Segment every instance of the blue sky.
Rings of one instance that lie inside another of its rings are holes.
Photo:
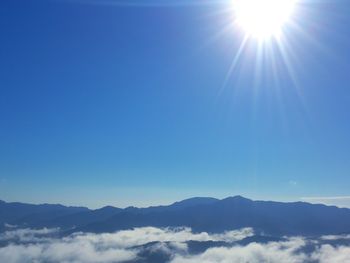
[[[256,52],[259,42],[251,38],[235,68],[228,74],[230,67],[242,41],[242,31],[226,26],[232,18],[228,11],[229,1],[160,1],[32,0],[34,1],[6,0],[0,2],[0,126],[0,199],[11,201],[59,203],[97,207],[107,204],[119,206],[161,204],[193,196],[222,197],[239,194],[256,199],[290,200],[312,197],[344,197],[343,202],[350,204],[350,124],[349,120],[350,104],[350,3],[346,1],[305,0],[295,13],[295,19],[302,30],[287,29],[285,42],[290,68],[286,67],[286,62],[274,41],[263,44],[268,53],[260,63],[261,69],[256,73]],[[277,70],[272,74],[273,62]]]

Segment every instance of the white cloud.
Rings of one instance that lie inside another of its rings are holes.
[[[16,225],[12,225],[7,223],[4,223],[4,227],[7,228],[16,228],[17,226]]]
[[[350,235],[324,235],[326,236],[322,236],[321,239],[324,240],[333,240],[346,239],[350,239]]]
[[[186,241],[192,240],[199,241],[228,241],[233,242],[244,238],[253,235],[253,230],[249,228],[226,232],[221,234],[211,235],[205,232],[199,233],[193,233],[190,228],[168,228],[162,229],[151,227],[144,227],[131,230],[126,230],[113,233],[94,234],[90,233],[78,233],[60,239],[51,237],[51,235],[57,233],[59,229],[16,229],[6,231],[0,235],[0,240],[11,242],[16,241],[16,244],[10,244],[4,247],[0,248],[0,262],[15,263],[40,262],[65,262],[69,263],[88,262],[121,262],[136,259],[138,250],[133,247],[146,244],[152,242],[163,242],[156,244],[151,248],[154,250],[161,250],[167,254],[180,253],[185,253],[187,249]],[[170,242],[167,246],[164,242]]]
[[[325,236],[312,240],[300,237],[286,238],[282,241],[278,242],[259,243],[253,242],[244,246],[237,243],[229,243],[241,240],[254,234],[250,228],[226,232],[221,234],[193,233],[190,228],[166,228],[162,229],[151,227],[144,227],[112,233],[96,234],[88,233],[78,233],[62,238],[54,237],[59,229],[10,229],[0,235],[0,241],[7,243],[0,250],[0,262],[13,263],[83,263],[122,262],[137,259],[146,247],[139,247],[148,243],[147,250],[151,253],[162,253],[168,255],[171,263],[247,263],[302,263],[306,262],[321,263],[339,263],[350,262],[350,247],[344,246],[333,246],[325,244],[329,241],[350,239],[349,235],[331,236]],[[228,242],[226,247],[212,247],[198,254],[191,254],[187,241],[221,241]],[[302,249],[308,244],[314,247],[312,251],[307,253]]]
[[[233,263],[231,262],[240,263],[260,263],[264,262],[275,263],[303,263],[306,259],[306,255],[302,253],[297,254],[296,251],[306,244],[302,238],[296,238],[285,242],[272,242],[265,244],[251,243],[245,246],[234,246],[230,248],[222,247],[211,248],[207,250],[202,254],[189,256],[177,255],[170,263],[210,263],[214,262],[219,263]]]
[[[205,232],[197,233],[193,233],[190,228],[185,227],[181,228],[166,228],[162,229],[153,227],[143,227],[130,230],[125,230],[114,233],[92,234],[81,234],[73,235],[77,239],[84,239],[96,244],[103,244],[109,247],[111,246],[115,246],[124,248],[136,246],[156,241],[161,242],[185,242],[190,240],[197,241],[221,241],[232,242],[254,235],[253,229],[249,228],[225,232],[221,234],[215,234],[211,235]]]
[[[8,241],[15,240],[21,242],[36,242],[45,240],[45,236],[46,237],[51,234],[58,233],[59,229],[57,228],[50,228],[52,229],[47,228],[37,229],[32,229],[27,228],[23,229],[12,229],[0,234],[0,241]],[[17,226],[11,226],[11,228],[15,228]]]
[[[48,262],[69,262],[73,263],[84,262],[90,263],[105,262],[121,262],[126,260],[130,260],[136,257],[136,253],[132,250],[116,249],[99,250],[90,243],[81,242],[67,243],[58,241],[52,241],[52,243],[44,244],[17,245],[11,244],[0,249],[0,261],[10,263]]]
[[[350,262],[350,247],[343,246],[335,247],[334,247],[330,245],[323,245],[312,254],[312,259],[317,261],[320,263],[343,263]]]

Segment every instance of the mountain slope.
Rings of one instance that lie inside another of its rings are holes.
[[[123,209],[118,208],[110,206],[107,206],[102,208],[94,210],[82,211],[82,212],[65,215],[59,216],[53,219],[42,222],[36,226],[47,227],[53,227],[70,228],[74,228],[74,227],[87,225],[97,221],[101,221],[106,220],[111,217],[123,211]]]
[[[315,205],[301,202],[289,203],[254,201],[240,197],[232,197],[208,204],[200,204],[180,209],[167,209],[140,213],[136,210],[131,212],[121,212],[105,221],[92,223],[79,229],[80,231],[96,232],[108,232],[136,227],[148,226],[163,227],[169,227],[186,226],[190,227],[195,231],[219,232],[246,227],[253,227],[256,231],[273,235],[316,235],[350,233],[350,210],[322,205]]]
[[[20,203],[16,202],[12,203],[7,203],[3,201],[0,201],[0,224],[5,224],[20,225],[25,224],[29,225],[36,224],[41,221],[51,220],[59,216],[73,214],[85,211],[89,211],[89,209],[84,207],[69,207],[57,204],[43,204],[39,205]]]
[[[89,232],[111,232],[119,230],[145,226],[164,227],[173,227],[186,226],[190,227],[195,231],[218,232],[247,227],[252,227],[259,233],[279,236],[284,235],[297,235],[312,236],[330,234],[350,233],[350,209],[339,208],[332,206],[318,205],[300,202],[288,203],[265,201],[254,201],[238,196],[220,200],[212,198],[193,198],[181,201],[168,206],[158,206],[146,208],[129,207],[124,209],[109,207],[93,210],[82,208],[66,207],[58,205],[43,205],[39,206],[14,203],[0,202],[0,223],[19,224],[25,223],[29,227],[60,227],[67,234],[78,231]]]

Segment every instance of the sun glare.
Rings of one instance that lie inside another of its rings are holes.
[[[264,39],[272,37],[278,37],[281,33],[284,25],[288,22],[293,11],[294,6],[296,0],[233,0],[233,6],[236,18],[236,21],[241,28],[250,36],[261,39]]]

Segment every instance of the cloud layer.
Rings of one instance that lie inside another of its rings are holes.
[[[234,246],[230,248],[219,247],[211,248],[201,254],[192,256],[181,256],[177,255],[172,261],[172,263],[198,263],[196,262],[207,263],[217,262],[224,263],[240,262],[259,263],[263,262],[276,263],[294,263],[305,262],[307,258],[304,253],[295,253],[298,249],[305,245],[305,241],[299,237],[295,239],[292,239],[285,242],[272,242],[265,244],[251,243],[245,246]]]
[[[162,256],[163,260],[158,262],[183,263],[210,263],[214,262],[221,263],[262,263],[266,262],[273,263],[302,263],[306,262],[333,263],[350,262],[350,236],[327,236],[316,239],[308,239],[300,237],[286,238],[280,240],[261,243],[254,241],[254,233],[252,229],[248,228],[227,232],[220,234],[194,233],[188,228],[168,228],[162,229],[151,227],[144,227],[130,230],[102,234],[78,233],[65,237],[59,238],[59,229],[16,229],[10,228],[5,232],[0,234],[0,262],[14,263],[45,262],[83,263],[114,262],[155,262],[146,260],[155,255]],[[193,251],[193,245],[200,246],[202,250]],[[250,238],[251,242],[241,242]],[[342,243],[335,243],[340,239]]]

